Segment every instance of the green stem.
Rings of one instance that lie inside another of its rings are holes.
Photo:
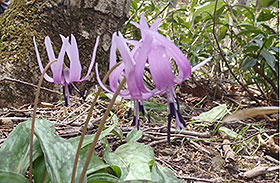
[[[95,94],[95,98],[94,98],[91,106],[88,113],[85,124],[84,125],[80,139],[78,146],[78,147],[75,158],[74,163],[72,174],[72,176],[71,183],[74,183],[75,181],[76,170],[77,168],[78,160],[80,153],[83,141],[87,130],[88,124],[92,115],[93,110],[99,96],[103,88],[99,87],[97,93]],[[104,85],[105,84],[109,77],[112,71],[122,63],[123,62],[119,62],[111,68],[107,73],[103,79],[102,81]]]
[[[51,65],[52,64],[57,61],[56,59],[48,63],[43,72],[41,75],[38,85],[37,90],[35,96],[34,106],[33,110],[32,121],[31,133],[30,138],[30,143],[29,166],[29,179],[30,183],[32,183],[32,164],[33,142],[34,133],[35,121],[36,111],[37,109],[39,97],[40,91],[40,89],[44,76],[46,73],[48,69]]]
[[[86,161],[81,174],[79,181],[79,183],[83,183],[84,178],[89,164],[90,160],[95,149],[95,147],[97,143],[99,137],[104,127],[104,125],[108,116],[109,115],[115,101],[121,89],[124,85],[126,81],[126,79],[124,78],[119,85],[115,93],[114,94],[112,99],[108,106],[108,107],[105,113],[98,129],[95,135],[95,137],[91,145]]]

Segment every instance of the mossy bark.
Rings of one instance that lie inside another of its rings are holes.
[[[90,63],[93,49],[97,35],[101,36],[96,59],[99,65],[101,76],[103,76],[108,67],[109,49],[113,32],[118,31],[128,17],[130,4],[130,0],[68,0],[14,0],[9,8],[4,14],[0,15],[0,108],[7,106],[17,106],[25,104],[32,104],[34,97],[35,88],[21,83],[8,81],[4,78],[11,78],[33,84],[37,84],[40,74],[33,44],[32,37],[35,36],[44,66],[48,62],[44,44],[44,37],[48,35],[51,39],[57,55],[61,45],[59,34],[66,36],[74,34],[77,40],[79,46],[80,58],[83,70],[82,76],[84,76]],[[78,84],[81,91],[87,91],[96,81],[94,71],[86,81]],[[46,91],[42,91],[40,99],[46,102],[57,100],[60,97],[56,94],[50,93]],[[61,87],[44,82],[43,86],[52,89]]]

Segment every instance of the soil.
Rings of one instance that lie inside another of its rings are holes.
[[[251,182],[264,183],[279,182],[279,136],[274,134],[279,134],[278,115],[262,116],[235,122],[227,123],[222,123],[218,121],[213,121],[212,123],[200,122],[194,120],[203,112],[207,111],[220,104],[225,104],[234,111],[238,107],[242,109],[253,107],[259,105],[257,102],[251,100],[245,92],[230,83],[223,84],[223,88],[205,83],[202,81],[193,85],[186,83],[177,88],[176,92],[181,103],[182,107],[181,111],[187,125],[186,129],[179,133],[174,129],[171,135],[171,143],[167,143],[167,111],[155,110],[147,109],[152,121],[148,122],[147,116],[141,116],[141,129],[144,136],[138,141],[152,147],[155,153],[155,159],[157,163],[172,170],[178,177],[186,182]],[[79,136],[93,97],[89,96],[85,101],[72,95],[71,101],[73,106],[69,107],[63,106],[63,100],[56,103],[46,103],[40,102],[36,117],[47,119],[55,125],[57,134],[64,138],[68,138]],[[19,123],[31,118],[33,106],[26,105],[18,108],[7,108],[0,110],[0,146]],[[118,125],[123,132],[124,136],[131,130],[135,128],[131,126],[133,116],[127,118],[128,107],[121,104],[128,101],[121,100],[114,106],[113,111],[117,114],[119,121]],[[105,97],[101,97],[98,101],[91,120],[92,125],[89,126],[88,133],[94,133],[97,129],[97,125],[105,111],[110,100]],[[228,139],[223,133],[217,133],[216,129],[218,125],[222,125],[241,135],[241,140]],[[265,167],[269,167],[264,174],[250,178],[245,178],[246,172],[258,166]],[[122,142],[113,134],[108,136],[108,140],[113,150],[125,142],[125,138]],[[160,96],[152,99],[153,102],[166,104],[165,96]],[[257,136],[261,134],[265,141],[265,136],[270,137],[270,142],[266,141],[266,144],[261,144]],[[96,150],[101,157],[104,150],[101,143]],[[278,151],[275,151],[269,146],[272,140]],[[268,102],[259,100],[262,106],[268,105]],[[241,132],[249,126],[245,134]],[[197,132],[193,134],[189,134],[189,132]]]

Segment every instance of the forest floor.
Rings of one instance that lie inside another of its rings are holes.
[[[251,118],[246,120],[223,124],[216,120],[209,122],[198,121],[194,120],[203,112],[205,112],[221,104],[227,104],[227,108],[233,111],[239,107],[242,109],[258,106],[256,102],[251,100],[246,93],[230,84],[224,86],[210,87],[210,83],[199,82],[192,86],[184,84],[179,87],[176,92],[183,107],[181,111],[187,125],[186,129],[179,133],[174,129],[171,135],[171,145],[167,141],[167,108],[160,104],[166,104],[165,96],[154,98],[150,102],[151,106],[146,106],[147,111],[151,117],[151,122],[148,122],[147,116],[141,116],[140,123],[143,136],[139,141],[153,148],[156,162],[161,165],[169,168],[176,174],[178,178],[183,179],[187,182],[253,182],[264,183],[279,182],[279,136],[272,135],[279,133],[278,116],[260,116],[256,118]],[[72,107],[64,107],[62,101],[55,103],[45,103],[41,102],[37,111],[37,117],[49,120],[53,123],[56,129],[56,134],[64,138],[68,138],[79,136],[93,97],[91,95],[85,102],[75,97],[71,97]],[[0,110],[0,147],[17,124],[31,118],[32,112],[32,106],[27,105],[16,108],[9,108]],[[116,113],[119,121],[118,125],[125,136],[130,131],[135,128],[131,126],[133,117],[126,117],[130,107],[122,104],[131,102],[123,100],[117,102],[113,109]],[[105,111],[110,100],[104,96],[98,100],[91,122],[88,128],[88,133],[94,133],[100,120]],[[220,124],[241,135],[241,139],[227,139],[223,133],[218,133],[214,130]],[[121,141],[113,134],[108,136],[108,140],[113,150],[126,141],[125,138]],[[102,157],[103,146],[99,145],[96,152]],[[261,137],[266,141],[266,137],[271,137],[269,141],[262,142]],[[263,100],[260,105],[264,106],[269,105]],[[276,151],[273,147],[277,147]]]

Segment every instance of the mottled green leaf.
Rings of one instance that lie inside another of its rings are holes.
[[[119,146],[115,152],[111,152],[108,150],[106,150],[104,158],[107,163],[113,165],[120,167],[122,173],[120,181],[128,181],[141,180],[150,181],[153,179],[152,178],[149,166],[149,162],[154,159],[154,154],[151,148],[152,147],[147,146],[143,144],[135,143],[129,143]]]
[[[22,175],[12,172],[11,172],[0,170],[0,182],[3,183],[28,183],[29,181]]]
[[[50,178],[47,171],[45,163],[45,160],[43,156],[41,156],[34,161],[33,170],[34,179],[35,183],[46,183],[50,182]]]
[[[26,172],[29,165],[29,154],[30,132],[30,123],[25,122],[21,122],[23,123],[18,124],[16,128],[12,131],[2,146],[0,150],[0,169],[3,170],[11,172],[18,172],[24,176]],[[34,160],[42,154],[39,143],[36,137],[35,137],[33,142],[33,160]]]
[[[133,130],[128,133],[126,138],[127,142],[135,142],[141,138],[142,136],[142,131],[138,130]]]
[[[90,175],[87,180],[88,180],[88,183],[114,183],[118,182],[119,178],[118,180],[118,177],[115,176],[107,173],[97,173]]]
[[[159,183],[169,183],[173,182],[180,183],[184,183],[184,181],[183,180],[179,180],[176,176],[171,170],[167,168],[163,168],[159,166],[155,163],[154,164],[152,168],[152,174],[153,182],[157,183],[161,182]]]

